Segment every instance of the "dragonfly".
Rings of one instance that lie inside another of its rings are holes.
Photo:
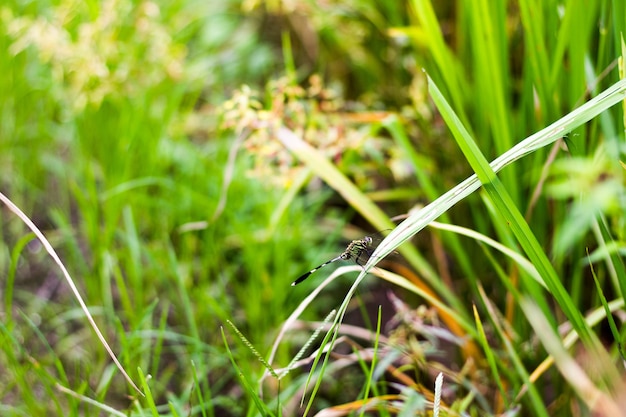
[[[369,236],[366,236],[362,239],[352,241],[346,248],[345,251],[338,256],[320,265],[305,273],[295,280],[291,285],[294,286],[302,282],[315,272],[327,265],[340,260],[353,260],[358,264],[362,266],[371,254],[373,247],[373,238]]]

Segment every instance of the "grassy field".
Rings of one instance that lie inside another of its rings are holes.
[[[9,0],[0,4],[0,191],[2,199],[0,253],[0,414],[10,416],[293,416],[297,415],[600,416],[626,415],[624,328],[626,283],[625,105],[626,5],[618,1],[495,1],[321,2],[66,0],[28,2]],[[289,285],[301,274],[343,252],[349,242],[379,232],[385,237],[367,263],[335,262],[296,286]]]

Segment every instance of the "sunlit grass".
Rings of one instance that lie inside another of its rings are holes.
[[[515,8],[505,1],[297,3],[288,10],[278,3],[105,1],[97,4],[65,1],[27,5],[12,0],[0,7],[0,169],[3,192],[31,218],[55,248],[119,360],[147,397],[138,397],[112,364],[54,265],[17,217],[3,209],[0,255],[3,309],[0,324],[0,413],[10,415],[296,415],[321,411],[366,415],[369,408],[381,414],[500,415],[519,411],[521,415],[610,414],[623,394],[622,330],[612,321],[610,333],[598,329],[608,313],[622,314],[624,289],[624,119],[617,61],[622,53],[624,4],[594,1],[580,8],[572,2],[522,0]],[[394,228],[370,263],[385,260],[367,274],[357,265],[319,273],[294,289],[289,284],[302,272],[342,250],[340,240]]]

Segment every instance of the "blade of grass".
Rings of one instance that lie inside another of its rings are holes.
[[[604,307],[600,307],[586,315],[585,319],[589,326],[593,327],[606,318],[606,312]],[[555,361],[553,357],[549,356],[530,374],[530,381],[532,382],[536,381],[549,367],[553,365]],[[563,346],[567,349],[571,348],[579,339],[578,334],[572,330],[562,338],[563,342]],[[623,299],[619,299],[611,301],[607,304],[609,311],[613,313],[619,311],[624,307],[625,303]],[[525,392],[526,388],[524,386],[516,398],[518,398]]]
[[[177,294],[181,300],[180,304],[183,311],[184,316],[187,323],[190,335],[196,338],[200,338],[196,320],[194,313],[193,304],[191,301],[191,297],[189,293],[189,288],[185,281],[185,276],[180,271],[181,269],[178,264],[178,259],[176,255],[176,251],[170,240],[167,240],[166,247],[168,263],[173,272],[173,275],[176,279]]]
[[[375,204],[370,200],[329,161],[318,151],[300,138],[290,130],[284,127],[280,127],[276,132],[276,135],[283,145],[309,166],[313,171],[317,175],[340,194],[349,204],[357,210],[378,230],[384,230],[392,228],[393,224],[388,220],[388,216]]]
[[[472,138],[464,127],[432,80],[429,80],[431,96],[468,161],[477,175],[494,204],[500,213],[508,223],[521,246],[542,277],[545,283],[574,328],[580,333],[582,341],[589,347],[595,350],[601,347],[595,335],[586,324],[582,315],[563,286],[549,260],[504,186],[500,181]]]
[[[602,305],[605,311],[606,317],[613,337],[617,344],[618,350],[623,360],[626,360],[626,354],[623,347],[622,338],[620,334],[614,319],[611,312],[606,298],[603,291],[600,283],[593,267],[593,265],[589,260],[589,265],[594,282]],[[586,255],[589,257],[589,254]]]
[[[499,251],[513,260],[531,277],[545,288],[546,286],[534,265],[519,253],[484,235],[473,230],[459,226],[440,223],[438,222],[432,222],[429,226],[438,229],[448,231],[471,238],[488,245]]]
[[[145,394],[145,402],[147,402],[150,411],[153,417],[158,417],[159,413],[150,388],[148,381],[152,378],[151,375],[144,375],[143,371],[139,366],[137,369],[140,383],[144,390]],[[140,408],[139,401],[136,404],[138,411],[143,412],[144,410]]]
[[[440,192],[435,187],[429,175],[423,167],[423,157],[420,156],[406,133],[399,119],[395,114],[384,119],[383,125],[402,149],[404,153],[410,160],[420,187],[426,196],[430,201],[434,201],[440,196]],[[466,277],[472,280],[476,276],[471,260],[457,238],[455,234],[444,234],[443,238],[447,244],[448,248],[453,254],[454,258],[459,264]],[[451,223],[449,216],[444,212],[441,216],[442,223]]]
[[[209,401],[205,402],[204,398],[203,391],[200,384],[197,373],[197,369],[194,361],[192,360],[190,364],[191,368],[194,385],[193,391],[195,392],[201,411],[202,417],[214,417],[213,402]],[[210,384],[207,383],[206,386],[207,395],[211,398],[211,389]]]
[[[476,99],[481,101],[480,107],[483,113],[487,115],[492,134],[498,140],[494,141],[494,152],[503,153],[513,145],[512,138],[511,115],[509,111],[511,105],[507,102],[509,81],[508,52],[504,41],[507,37],[505,31],[504,25],[506,21],[506,1],[481,0],[474,3],[476,7],[468,7],[471,22],[468,26],[477,33],[472,37],[483,41],[474,43],[475,53],[477,86],[482,93]],[[512,194],[517,195],[517,179],[516,174],[513,169],[508,175],[511,179],[505,183],[512,188]]]
[[[305,384],[305,391],[313,377],[322,356],[326,352],[331,352],[338,336],[338,328],[343,319],[343,314],[345,313],[345,309],[341,310],[344,306],[340,307],[341,318],[336,317],[321,343],[317,354],[311,366],[311,368]],[[310,410],[313,404],[313,402],[322,382],[326,367],[327,367],[330,354],[326,354],[323,359],[319,373],[303,415],[306,416]],[[303,395],[302,402],[304,399]]]
[[[510,269],[505,279],[500,279],[511,295],[514,288],[516,291],[520,288],[519,277],[523,280],[522,286],[527,294],[532,296],[545,313],[548,318],[552,320],[555,327],[558,325],[552,312],[551,301],[547,299],[546,292],[547,288],[543,280],[534,266],[527,258],[520,254],[525,261],[529,262],[535,272],[531,280],[528,279],[529,275],[525,273],[525,269],[520,270],[515,268],[515,266],[508,264]],[[516,253],[522,252],[506,220],[501,216],[486,192],[481,192],[481,199],[489,214],[489,218],[497,236],[503,241],[505,247],[512,247]],[[507,309],[507,317],[512,318],[511,314],[514,312],[514,305],[510,303],[512,301],[509,297],[509,307]],[[518,274],[519,270],[522,274]]]
[[[331,319],[333,319],[336,313],[336,310],[332,310],[323,321],[321,326],[318,327],[309,338],[302,346],[298,352],[284,369],[277,372],[279,380],[288,374],[296,365],[302,358],[306,352],[318,338],[322,330],[327,326]],[[266,374],[270,371],[268,370],[264,373]]]
[[[493,171],[497,172],[513,162],[537,150],[554,142],[568,132],[585,123],[626,98],[626,80],[621,80],[581,106],[540,131],[520,142],[504,154],[492,161],[490,165]],[[460,201],[478,189],[481,184],[476,174],[474,174],[419,211],[412,214],[392,231],[381,243],[372,255],[365,267],[366,272],[375,264],[417,233],[427,225]]]
[[[383,307],[379,306],[378,311],[378,315],[376,333],[376,337],[374,345],[373,355],[369,372],[366,376],[366,383],[363,396],[364,403],[368,399],[373,377],[375,368],[377,363],[377,355],[379,342],[379,338],[381,329],[381,318],[382,308]],[[360,416],[365,416],[365,410],[363,407],[361,410]]]
[[[519,5],[522,24],[524,28],[525,42],[525,49],[533,52],[525,56],[529,61],[532,72],[532,85],[536,91],[537,97],[540,103],[540,108],[545,109],[543,115],[546,116],[552,115],[555,105],[552,100],[550,94],[553,90],[553,86],[549,84],[550,78],[549,63],[551,60],[548,55],[548,49],[544,41],[543,33],[546,33],[546,24],[543,10],[549,6],[543,6],[541,0],[520,0]]]
[[[16,214],[37,237],[54,261],[61,270],[74,296],[78,302],[92,328],[100,341],[111,358],[126,380],[140,395],[144,395],[127,373],[106,341],[103,335],[97,326],[93,318],[66,268],[52,246],[43,234],[27,216],[2,193],[0,193],[0,200],[15,214]]]
[[[6,280],[4,299],[5,323],[6,321],[8,329],[12,328],[13,320],[13,294],[15,285],[15,276],[18,266],[20,254],[30,241],[32,241],[34,234],[30,233],[18,239],[11,252],[11,260]]]
[[[220,330],[227,354],[230,360],[233,367],[236,371],[243,386],[247,393],[252,399],[257,409],[261,415],[265,417],[274,415],[268,409],[252,387],[252,384],[246,379],[245,375],[242,371],[237,364],[227,341],[223,327],[220,327]]]
[[[526,370],[521,358],[519,356],[517,347],[513,344],[500,324],[494,307],[486,295],[483,288],[479,285],[479,293],[485,307],[490,318],[497,335],[503,343],[507,354],[506,356],[512,365],[518,376],[525,384],[528,389],[531,404],[533,408],[534,415],[545,417],[549,416],[546,406],[536,386],[531,382],[531,378]],[[514,400],[518,401],[520,396]]]
[[[578,395],[585,403],[593,414],[611,416],[621,415],[620,409],[616,403],[596,386],[593,381],[569,354],[563,344],[561,338],[551,327],[538,307],[529,298],[523,298],[520,304],[539,338],[546,349],[554,359],[557,367],[561,373]]]
[[[157,328],[157,335],[154,342],[152,343],[153,359],[150,364],[149,372],[155,375],[159,372],[161,360],[166,357],[164,354],[165,337],[167,330],[167,323],[171,306],[170,301],[155,300],[155,308],[157,303],[162,310],[159,321],[159,324]],[[194,365],[192,360],[192,362],[192,368]]]
[[[122,412],[118,411],[112,407],[97,401],[89,397],[82,395],[63,386],[59,384],[55,387],[61,392],[66,394],[78,400],[83,403],[91,405],[99,409],[103,412],[110,416],[121,417],[127,416],[127,414]]]
[[[456,108],[459,112],[463,111],[465,99],[463,93],[469,91],[467,87],[467,81],[462,78],[465,72],[460,70],[461,64],[456,58],[446,43],[434,10],[431,1],[413,0],[411,4],[414,14],[418,22],[422,29],[421,33],[424,37],[424,45],[431,53],[439,71],[438,75],[449,89],[449,93]],[[461,116],[463,120],[468,120],[463,113]]]
[[[478,340],[482,347],[485,354],[485,357],[493,375],[493,379],[495,380],[499,390],[502,398],[506,399],[507,397],[505,389],[502,383],[502,379],[500,376],[493,351],[489,344],[488,340],[483,327],[481,319],[475,305],[473,305],[473,310],[475,319],[475,323],[478,330]]]
[[[623,37],[623,32],[619,32],[621,33],[620,38],[621,51],[621,55],[619,59],[619,72],[621,81],[626,79],[626,44]],[[626,98],[622,101],[623,119],[623,125],[626,126]],[[626,27],[626,18],[623,22]],[[626,6],[622,5],[623,8],[626,9]]]
[[[622,258],[617,251],[612,251],[608,249],[607,240],[614,244],[617,244],[611,235],[605,217],[601,215],[599,219],[594,222],[593,229],[596,236],[596,240],[600,243],[598,249],[607,264],[607,269],[615,285],[619,290],[622,298],[626,298],[626,268]]]

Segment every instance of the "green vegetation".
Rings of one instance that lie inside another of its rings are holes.
[[[66,0],[29,2],[7,0],[0,7],[0,188],[4,197],[1,211],[0,414],[11,416],[141,416],[442,415],[615,416],[626,408],[624,329],[626,198],[624,174],[626,83],[623,67],[626,5],[608,1],[497,1],[322,2]],[[294,288],[293,279],[344,250],[343,243],[383,229],[387,235],[365,267],[332,264]],[[69,282],[74,283],[100,331],[141,394],[125,378],[94,331]],[[72,278],[68,281],[32,227],[10,204],[18,206],[43,234]]]

